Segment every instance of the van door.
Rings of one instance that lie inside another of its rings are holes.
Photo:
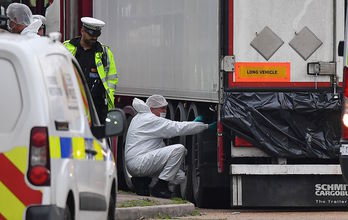
[[[0,219],[22,219],[26,207],[30,205],[37,205],[42,203],[43,192],[28,183],[26,179],[26,174],[28,162],[28,152],[30,136],[31,123],[35,117],[31,114],[30,107],[31,94],[29,94],[27,84],[24,79],[32,72],[29,66],[25,75],[22,63],[18,55],[10,52],[0,45],[0,63],[2,80],[0,80],[0,101],[1,105],[0,124],[0,215]]]
[[[96,194],[95,200],[102,200],[107,197],[105,197],[107,192],[106,187],[108,182],[107,177],[107,168],[106,164],[109,164],[112,160],[111,154],[105,139],[99,140],[94,137],[89,130],[90,135],[86,136],[85,141],[85,151],[86,157],[89,162],[89,181],[90,191],[92,191]],[[88,130],[92,129],[92,126],[100,126],[100,124],[96,110],[86,82],[80,69],[74,63],[74,69],[76,77],[78,81],[81,96],[83,101],[83,105],[85,118],[88,123],[89,127],[87,127]],[[105,201],[99,201],[102,203]]]

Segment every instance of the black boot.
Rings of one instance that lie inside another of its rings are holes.
[[[155,197],[164,198],[171,198],[171,193],[168,188],[168,182],[164,180],[159,179],[157,183],[152,187],[151,191],[151,195]]]
[[[135,189],[135,193],[138,195],[145,196],[150,196],[149,187],[148,187],[151,181],[151,178],[149,177],[132,177],[131,180],[133,184]]]
[[[180,184],[176,185],[173,185],[171,190],[171,188],[169,188],[171,192],[171,197],[173,198],[178,197],[176,198],[181,198],[181,193]]]

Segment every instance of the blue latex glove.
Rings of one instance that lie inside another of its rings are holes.
[[[212,123],[211,122],[208,126],[208,129],[214,131],[217,129],[217,122],[216,121]]]
[[[204,119],[202,115],[197,116],[193,121],[196,122],[204,122]]]

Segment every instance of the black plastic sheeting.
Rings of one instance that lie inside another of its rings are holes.
[[[341,132],[340,118],[341,118],[342,95],[337,99],[333,98],[333,94],[328,92],[225,92],[224,97],[224,103],[222,107],[222,121],[224,125],[233,130],[235,134],[240,136],[251,142],[254,146],[259,148],[271,156],[291,158],[337,158],[339,151],[339,144]]]

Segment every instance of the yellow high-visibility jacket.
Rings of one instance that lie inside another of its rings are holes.
[[[97,42],[95,57],[95,62],[97,69],[98,74],[100,78],[103,83],[106,93],[107,101],[109,110],[115,107],[114,104],[114,98],[116,87],[118,83],[118,76],[116,67],[113,55],[111,51],[108,46],[102,45],[101,43]],[[77,45],[80,41],[80,37],[68,40],[63,43],[66,48],[75,56],[77,49]],[[103,57],[104,52],[106,55],[106,59],[103,66]]]

